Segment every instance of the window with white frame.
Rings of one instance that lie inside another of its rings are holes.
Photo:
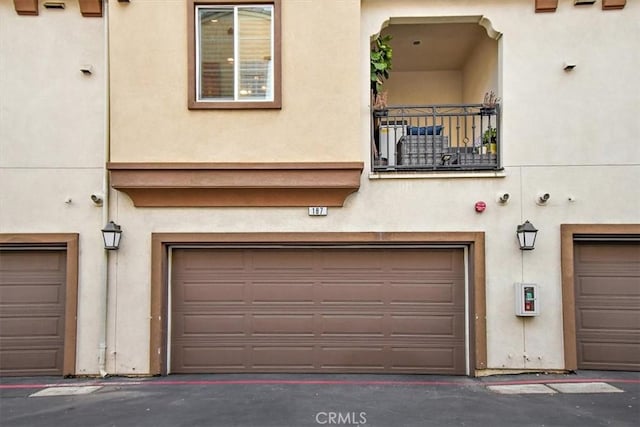
[[[190,108],[280,108],[279,47],[279,0],[267,2],[219,2],[191,0],[190,8],[193,27],[191,38],[189,104]]]

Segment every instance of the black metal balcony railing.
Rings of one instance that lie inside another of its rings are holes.
[[[372,148],[373,170],[377,172],[394,171],[453,171],[458,170],[469,171],[496,170],[500,168],[500,105],[488,109],[480,104],[457,105],[391,106],[384,110],[373,110],[373,144]]]

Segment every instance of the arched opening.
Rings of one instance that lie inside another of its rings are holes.
[[[385,22],[379,34],[382,38],[390,35],[393,52],[392,68],[382,87],[387,103],[386,108],[374,107],[374,170],[448,170],[452,169],[477,170],[499,168],[499,102],[498,74],[500,33],[496,32],[486,18],[476,16],[452,18],[391,18]]]

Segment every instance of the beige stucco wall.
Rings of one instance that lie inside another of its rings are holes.
[[[94,374],[98,372],[98,353],[101,319],[104,261],[100,230],[103,226],[101,208],[91,203],[90,194],[103,192],[104,162],[104,91],[105,83],[103,29],[103,20],[99,18],[82,18],[76,1],[67,1],[65,10],[47,10],[40,4],[38,16],[17,16],[12,1],[0,1],[0,233],[79,233],[80,238],[77,356],[76,366],[78,374]],[[94,73],[85,77],[79,68],[86,64],[93,65]]]
[[[113,191],[114,217],[126,231],[115,274],[119,295],[113,306],[116,357],[113,361],[114,373],[134,373],[148,368],[148,296],[150,288],[150,239],[153,232],[268,232],[429,231],[485,231],[486,247],[488,368],[512,369],[560,369],[564,368],[560,268],[560,223],[639,223],[640,201],[632,183],[640,182],[640,155],[631,135],[638,134],[638,106],[629,98],[639,90],[634,74],[640,63],[625,53],[635,46],[640,33],[636,19],[640,5],[628,3],[623,11],[603,12],[597,6],[577,9],[567,0],[561,1],[557,14],[534,14],[531,1],[363,1],[357,47],[351,43],[359,23],[352,21],[359,2],[330,0],[321,11],[318,2],[284,1],[283,81],[284,107],[281,112],[188,112],[185,105],[184,39],[171,44],[167,52],[181,59],[166,72],[179,79],[164,79],[159,71],[149,70],[149,87],[171,90],[135,88],[148,77],[125,81],[123,60],[112,57],[116,71],[113,100],[126,114],[151,120],[157,131],[142,120],[132,124],[119,117],[114,118],[114,156],[118,161],[163,160],[256,160],[257,147],[249,147],[234,135],[234,147],[215,152],[207,141],[214,136],[210,126],[224,116],[229,133],[251,134],[254,128],[245,126],[247,117],[270,117],[271,122],[257,122],[263,141],[278,154],[286,147],[285,160],[366,160],[360,191],[350,196],[343,208],[330,208],[327,217],[309,217],[306,208],[245,208],[173,209],[135,208],[125,194]],[[484,174],[467,174],[453,178],[416,175],[385,179],[369,174],[368,40],[389,17],[419,16],[486,16],[503,36],[498,42],[498,71],[485,77],[498,83],[496,89],[503,98],[504,171],[489,177]],[[320,23],[333,25],[321,34],[340,34],[340,50],[332,49],[332,64],[340,64],[340,76],[334,74],[325,88],[343,88],[338,100],[326,99],[326,105],[336,107],[323,112],[314,105],[318,94],[302,84],[315,73],[314,64],[302,51],[308,48],[306,29]],[[522,320],[514,315],[513,283],[523,281],[539,284],[542,308],[540,317]],[[321,139],[307,131],[304,139],[275,140],[286,133],[280,128],[280,118],[285,118],[294,131],[308,114],[323,116],[323,122],[340,123],[340,135],[324,133]],[[536,250],[528,253],[518,250],[514,229],[527,218],[540,229]],[[112,32],[138,32],[123,25],[161,12],[131,4],[113,23]],[[167,66],[156,54],[138,59],[120,45],[113,53],[142,66],[150,60],[153,66]],[[316,140],[326,147],[342,146],[340,153],[323,154],[313,148]],[[570,57],[579,64],[572,74],[563,72],[561,63]],[[552,200],[544,207],[534,203],[538,192],[549,192]],[[605,130],[593,123],[595,113],[615,124]],[[170,5],[164,20],[183,13],[183,6]],[[475,201],[485,201],[488,209],[481,215],[474,211]],[[601,82],[614,67],[616,78],[605,88]],[[497,202],[498,194],[508,192],[512,197],[505,206]],[[306,15],[305,21],[287,25],[287,17]],[[592,33],[593,26],[598,28],[598,40],[576,36]],[[165,99],[167,103],[146,102],[142,95]],[[156,113],[175,117],[171,121],[154,119]],[[143,102],[154,114],[135,111]],[[531,34],[540,34],[541,42],[532,41]],[[179,152],[174,139],[186,145]],[[112,33],[114,43],[125,36]],[[309,20],[307,16],[318,16],[319,23]],[[184,131],[189,138],[175,139]],[[357,93],[348,85],[356,81]],[[593,86],[600,97],[592,98]],[[352,118],[355,104],[358,118]]]
[[[360,190],[348,198],[343,208],[331,208],[327,217],[309,217],[306,208],[135,208],[126,194],[111,190],[110,218],[124,227],[122,249],[110,256],[108,370],[110,374],[145,374],[149,367],[149,310],[151,234],[155,232],[215,232],[484,231],[486,236],[488,368],[560,369],[564,368],[560,276],[560,223],[639,223],[640,199],[634,186],[640,181],[640,153],[635,136],[640,134],[638,94],[640,85],[635,76],[640,59],[628,52],[638,51],[640,2],[628,2],[623,11],[601,11],[599,5],[578,8],[569,0],[561,0],[556,14],[535,14],[530,0],[443,1],[405,0],[283,0],[283,107],[281,111],[189,111],[186,106],[186,7],[182,1],[120,3],[110,0],[111,36],[112,161],[366,161]],[[0,232],[79,232],[81,253],[78,359],[78,374],[96,373],[103,251],[100,245],[101,211],[90,203],[89,195],[102,187],[102,92],[104,85],[100,19],[81,18],[74,1],[63,12],[42,12],[40,17],[17,17],[9,1],[0,3],[0,181]],[[445,176],[413,175],[385,179],[369,173],[369,39],[390,16],[486,16],[502,35],[498,43],[498,74],[490,76],[503,100],[503,173]],[[513,282],[538,282],[542,307],[540,317],[522,320],[513,315]],[[515,226],[528,218],[540,231],[535,251],[522,253],[516,246]],[[89,62],[97,71],[87,80],[78,72],[78,65]],[[545,207],[534,203],[538,192],[549,192],[552,198]],[[578,67],[571,74],[561,70],[564,60],[576,61]],[[474,213],[473,204],[481,199],[488,204],[484,214]],[[506,205],[497,204],[497,195],[507,192],[512,196]],[[29,37],[37,30],[41,37]]]
[[[395,183],[369,181],[356,197],[372,192],[372,200],[392,200],[400,216],[389,213],[408,229],[481,230],[486,232],[488,368],[560,369],[564,368],[560,265],[560,223],[640,223],[640,199],[632,184],[640,181],[640,147],[633,139],[640,131],[637,119],[640,105],[631,99],[640,92],[634,69],[640,65],[640,58],[627,53],[638,49],[640,30],[637,19],[640,5],[629,1],[622,11],[602,11],[599,4],[584,8],[574,7],[572,0],[561,0],[555,14],[534,14],[531,1],[471,1],[441,2],[363,0],[361,44],[366,47],[369,39],[389,17],[432,16],[450,17],[473,15],[485,16],[502,35],[498,42],[497,75],[487,74],[488,80],[496,81],[498,94],[503,100],[503,162],[505,169],[500,178],[447,180],[433,179],[413,179]],[[542,312],[540,317],[522,320],[514,316],[513,283],[522,281],[539,283]],[[515,245],[515,226],[526,219],[531,220],[540,231],[535,251],[520,253]],[[534,201],[539,192],[549,192],[552,198],[547,206],[538,206]],[[487,201],[487,211],[479,215],[472,210],[476,200]],[[511,200],[504,207],[496,202],[497,194],[510,192]],[[574,61],[578,67],[570,74],[562,70],[564,61]],[[363,106],[362,116],[366,118],[366,89],[364,85],[361,97]],[[425,202],[412,200],[410,194],[425,194]],[[363,57],[361,72],[368,65]],[[417,216],[429,217],[428,224]]]
[[[389,79],[385,83],[385,88],[388,92],[388,101],[389,105],[395,105],[454,104],[462,102],[463,81],[461,72],[456,70],[449,71],[413,72],[395,72],[391,74]]]
[[[481,103],[485,93],[492,91],[496,92],[499,86],[498,79],[498,70],[500,69],[498,61],[498,41],[487,36],[479,41],[470,54],[463,68],[462,77],[463,82],[462,95],[462,103]]]
[[[112,161],[199,161],[203,162],[264,161],[317,161],[360,160],[358,137],[359,105],[355,101],[359,96],[359,3],[355,1],[332,1],[329,8],[323,0],[302,1],[284,0],[282,6],[282,109],[278,111],[191,111],[187,110],[187,10],[185,1],[164,2],[160,8],[155,2],[132,2],[124,6],[111,0],[111,42]]]
[[[498,42],[485,34],[477,43],[469,53],[467,60],[461,69],[434,71],[412,71],[408,72],[392,71],[384,86],[388,94],[388,105],[408,105],[476,103],[482,102],[485,93],[491,90],[496,91],[498,87]]]

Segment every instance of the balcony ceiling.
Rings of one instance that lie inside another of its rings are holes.
[[[469,55],[477,43],[484,37],[488,37],[485,29],[477,24],[465,23],[434,23],[430,24],[391,24],[382,31],[383,36],[390,33],[393,37],[391,43],[393,50],[393,71],[398,72],[421,71],[458,70],[462,68]],[[417,46],[414,41],[421,41]]]

